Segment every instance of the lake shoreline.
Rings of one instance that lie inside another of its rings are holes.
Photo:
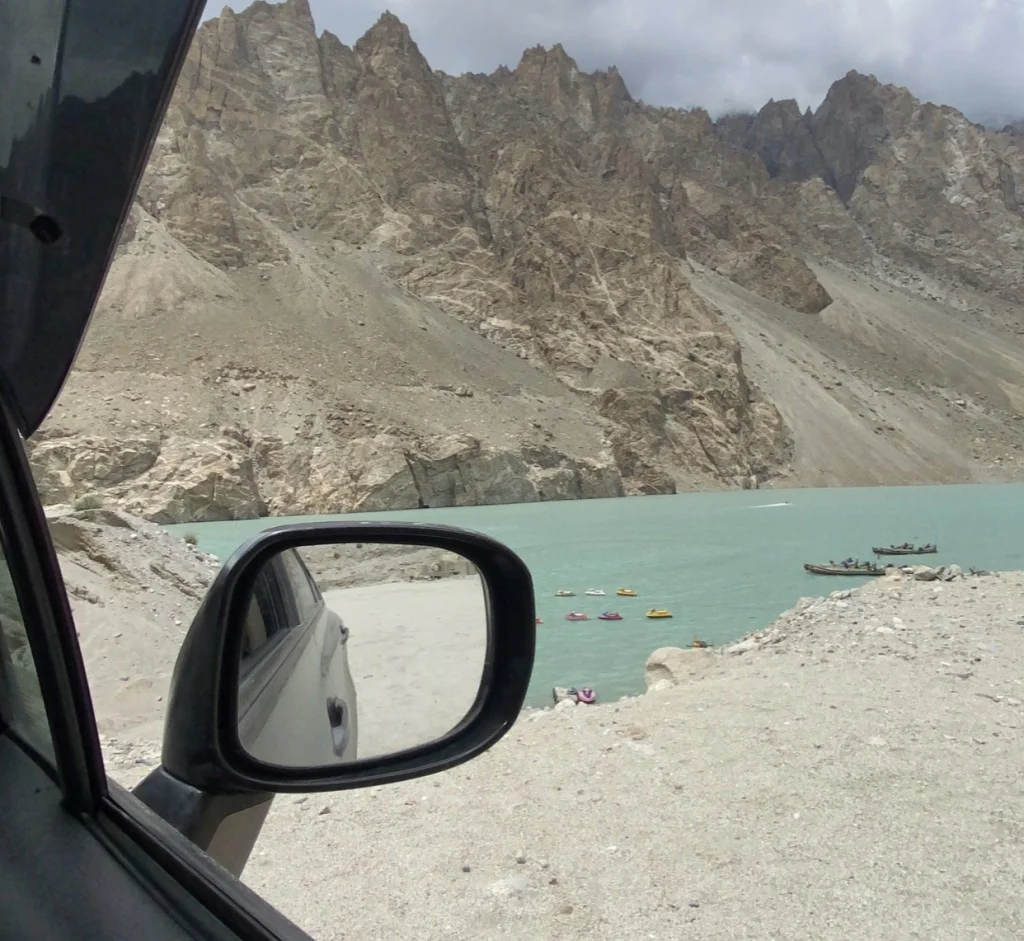
[[[643,691],[643,665],[651,650],[666,646],[685,647],[698,639],[719,648],[769,624],[798,598],[862,583],[862,577],[832,579],[806,574],[802,565],[849,557],[872,558],[872,545],[938,542],[939,554],[911,560],[1004,570],[1024,569],[1024,544],[1008,534],[1024,528],[1024,505],[1019,484],[954,486],[698,493],[630,500],[616,499],[413,511],[334,518],[425,522],[469,528],[502,541],[520,556],[532,572],[539,618],[537,658],[528,706],[549,705],[552,686],[593,686],[604,700]],[[245,537],[268,525],[268,521],[196,526],[201,548],[226,558]],[[652,606],[669,608],[674,618],[648,622],[643,613]],[[618,608],[623,622],[599,622],[596,617],[604,607]],[[563,617],[573,606],[590,615],[588,622],[568,623]],[[636,588],[638,599],[615,598],[615,588]],[[582,593],[593,586],[608,591],[606,598],[588,598]],[[555,598],[558,589],[575,590],[575,598]],[[763,506],[780,500],[789,506]]]

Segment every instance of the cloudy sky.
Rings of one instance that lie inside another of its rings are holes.
[[[1005,120],[1024,116],[1024,0],[775,0],[771,3],[744,0],[381,0],[310,0],[316,23],[351,45],[387,7],[409,25],[414,38],[432,66],[448,72],[491,71],[500,64],[514,66],[526,46],[560,42],[586,71],[617,64],[633,95],[656,105],[704,106],[713,112],[757,108],[769,98],[795,98],[804,106],[817,106],[831,82],[851,69],[874,73],[879,79],[909,86],[919,97],[960,107],[977,120]],[[217,15],[223,3],[209,0],[207,15]]]

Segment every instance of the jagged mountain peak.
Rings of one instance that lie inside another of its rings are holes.
[[[385,10],[377,20],[357,43],[384,45],[394,47],[405,46],[413,42],[409,28],[398,16],[389,10]]]
[[[831,84],[821,104],[815,113],[827,112],[835,108],[858,110],[867,108],[916,107],[921,103],[905,86],[882,82],[873,74],[850,69],[845,75]]]
[[[280,0],[280,2],[267,2],[267,0],[257,0],[236,14],[230,7],[225,7],[221,15],[227,13],[237,17],[243,17],[247,19],[266,19],[297,20],[308,24],[313,28],[313,15],[310,7],[309,0]]]
[[[616,66],[612,65],[605,69],[598,70],[590,74],[591,78],[600,91],[606,94],[611,100],[621,104],[629,103],[633,100],[624,78]]]
[[[396,14],[386,10],[368,31],[360,37],[353,46],[355,52],[367,62],[381,63],[391,60],[395,63],[404,63],[416,73],[424,77],[423,81],[429,81],[426,76],[434,76],[432,69],[413,38],[407,25]]]
[[[795,98],[776,99],[770,98],[760,110],[761,113],[776,113],[801,115],[801,111],[798,103]]]
[[[549,47],[539,43],[524,50],[520,59],[520,66],[526,64],[531,65],[538,62],[568,67],[572,69],[579,69],[576,62],[560,41]]]

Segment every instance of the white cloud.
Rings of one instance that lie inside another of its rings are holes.
[[[492,70],[500,64],[515,65],[525,47],[560,42],[585,70],[617,64],[634,96],[657,104],[702,105],[713,111],[758,107],[769,98],[792,98],[815,108],[831,83],[851,69],[876,74],[880,80],[905,85],[920,97],[961,108],[974,118],[1024,116],[1024,0],[778,0],[770,4],[745,0],[384,0],[390,10],[404,20],[432,66],[451,73]],[[318,28],[333,31],[346,43],[353,43],[385,9],[376,0],[310,0]]]

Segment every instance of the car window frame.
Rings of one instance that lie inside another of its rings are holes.
[[[0,395],[0,523],[6,536],[6,561],[18,598],[43,700],[53,748],[53,764],[46,762],[43,768],[59,786],[66,807],[76,813],[94,814],[106,789],[106,779],[94,713],[70,607],[69,599],[21,438],[9,408]]]
[[[4,399],[0,394],[0,519],[8,538],[7,562],[19,597],[54,746],[55,763],[40,764],[59,789],[63,807],[103,845],[154,899],[178,917],[185,937],[239,941],[315,941],[310,936],[122,787],[107,777],[86,673],[68,596],[44,512],[29,465],[23,441]],[[0,732],[36,761],[35,751],[0,726]]]
[[[16,588],[53,745],[53,760],[40,763],[41,770],[55,783],[55,800],[100,843],[156,902],[175,914],[184,937],[284,941],[313,941],[308,935],[210,858],[118,784],[107,779],[88,682],[66,588],[19,429],[21,402],[7,373],[0,370],[0,516],[8,538],[6,561]],[[62,345],[56,354],[65,362],[64,381],[82,340],[115,250],[117,232],[122,229],[204,7],[198,0],[175,0],[179,14],[159,69],[148,74],[162,76],[146,121],[128,132],[136,160],[126,185],[116,229],[92,278],[82,304],[63,320],[19,323],[43,340],[34,347],[41,356],[52,354],[54,342]],[[65,0],[56,12],[64,30],[71,12],[81,13],[88,5]],[[0,723],[0,735],[36,762],[34,752]],[[25,431],[31,433],[47,411],[39,407]],[[74,181],[57,177],[52,183],[69,187]],[[29,356],[22,361],[29,370],[39,365]],[[60,393],[57,384],[51,391],[50,402]],[[61,68],[56,68],[53,81],[60,82]],[[117,47],[106,51],[116,61]]]
[[[0,519],[0,579],[9,582],[17,612],[17,618],[25,635],[33,690],[19,689],[18,674],[26,671],[15,662],[15,651],[10,645],[11,634],[7,623],[10,619],[8,609],[0,610],[0,732],[17,741],[22,750],[31,756],[37,765],[44,769],[50,768],[49,777],[55,778],[54,764],[56,759],[45,699],[39,684],[38,673],[31,645],[28,641],[29,627],[25,624],[24,605],[16,580],[7,562],[8,554],[7,545],[9,541],[2,519]],[[38,698],[37,703],[27,705],[26,711],[36,713],[41,719],[39,731],[45,742],[38,742],[30,723],[19,722],[18,707],[27,699],[26,692],[34,692]]]
[[[307,582],[309,586],[314,599],[317,605],[326,603],[320,589],[301,556],[298,557],[302,564],[302,568]]]

